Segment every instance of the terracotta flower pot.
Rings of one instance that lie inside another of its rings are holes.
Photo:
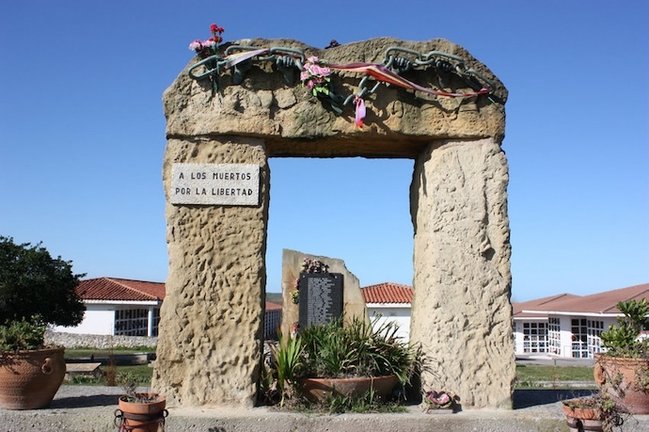
[[[580,399],[572,399],[563,402],[563,411],[566,416],[566,420],[571,432],[584,431],[603,431],[602,418],[602,412],[598,407],[584,406],[580,406]]]
[[[392,391],[399,381],[396,375],[372,377],[334,378],[307,378],[300,380],[301,389],[306,398],[315,402],[324,402],[330,396],[340,395],[350,397],[359,397],[371,390],[380,398],[385,399],[389,397]]]
[[[121,418],[120,430],[124,429],[133,432],[156,432],[159,428],[164,423],[166,415],[166,397],[153,393],[138,393],[138,397],[143,397],[151,400],[146,402],[130,402],[127,396],[121,396],[119,399],[119,409],[122,413]]]
[[[0,406],[9,409],[36,409],[48,406],[51,402],[63,381],[66,370],[63,354],[64,348],[21,351],[14,353],[0,353]]]
[[[643,383],[649,384],[649,359],[628,358],[614,357],[603,354],[596,354],[595,359],[594,374],[595,380],[599,387],[608,393],[618,405],[631,414],[649,414],[649,391],[643,387]]]

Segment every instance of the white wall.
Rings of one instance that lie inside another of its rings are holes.
[[[56,332],[64,332],[78,334],[114,335],[114,324],[115,310],[116,306],[113,304],[104,305],[90,304],[86,304],[86,309],[82,323],[75,327],[69,327],[55,326],[52,330]]]
[[[603,329],[607,331],[610,326],[616,323],[616,319],[612,317],[586,316],[557,316],[560,318],[561,330],[561,357],[572,357],[572,319],[581,319],[586,318],[586,319],[603,321]]]
[[[368,315],[372,321],[377,317],[379,317],[374,324],[375,328],[383,324],[387,321],[396,323],[399,328],[396,335],[406,342],[409,342],[410,320],[411,311],[410,307],[398,306],[388,306],[367,304]]]
[[[514,330],[515,350],[515,354],[524,354],[523,347],[523,321],[514,320]]]

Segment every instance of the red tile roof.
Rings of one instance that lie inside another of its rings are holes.
[[[75,290],[82,300],[124,301],[162,301],[165,296],[165,287],[164,283],[115,278],[102,277],[93,279],[82,280]]]
[[[593,313],[612,314],[618,314],[617,303],[628,300],[634,299],[641,300],[642,298],[649,300],[649,283],[629,287],[607,291],[586,296],[576,296],[555,303],[539,305],[534,307],[526,307],[527,310],[554,312]]]
[[[412,303],[413,290],[410,286],[402,284],[387,282],[378,284],[365,287],[361,290],[365,299],[366,303],[395,303],[408,304]]]
[[[267,301],[265,303],[265,310],[268,311],[278,310],[282,310],[283,306],[279,304]]]

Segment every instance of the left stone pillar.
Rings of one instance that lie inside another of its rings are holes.
[[[263,140],[247,137],[221,137],[214,138],[169,139],[165,155],[163,174],[167,202],[166,209],[169,270],[166,286],[166,295],[161,310],[157,356],[152,385],[155,390],[165,394],[170,405],[183,406],[218,405],[253,406],[261,365],[264,305],[266,232],[269,197],[269,171],[265,146]],[[171,172],[173,163],[256,164],[260,166],[259,206],[221,206],[173,205],[168,202]]]

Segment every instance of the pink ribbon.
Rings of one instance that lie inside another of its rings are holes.
[[[363,121],[366,115],[366,107],[363,99],[356,96],[354,100],[355,104],[355,123],[357,127],[362,128],[364,124]]]

